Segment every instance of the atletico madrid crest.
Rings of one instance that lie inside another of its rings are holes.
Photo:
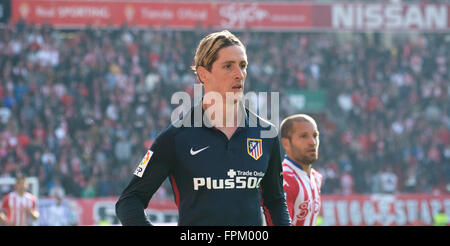
[[[262,155],[262,139],[255,139],[247,138],[247,151],[250,156],[256,160],[258,160]]]

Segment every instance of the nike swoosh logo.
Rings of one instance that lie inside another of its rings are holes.
[[[208,148],[210,147],[208,146],[206,147],[205,147],[201,149],[194,151],[192,147],[190,150],[190,154],[192,155],[195,155]]]

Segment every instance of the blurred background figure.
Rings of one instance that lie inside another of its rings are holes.
[[[24,226],[33,225],[31,220],[36,221],[39,216],[38,205],[38,201],[36,197],[27,191],[28,185],[25,176],[18,174],[16,178],[15,190],[9,193],[3,198],[2,203],[0,215],[0,223],[7,226]]]
[[[56,203],[50,206],[49,210],[48,211],[48,225],[51,226],[70,226],[75,225],[75,223],[73,213],[69,205],[68,204],[64,204],[64,192],[60,189],[53,193],[55,200],[56,198]]]
[[[436,226],[447,226],[448,224],[448,219],[446,214],[442,209],[434,216],[433,221],[433,225]]]

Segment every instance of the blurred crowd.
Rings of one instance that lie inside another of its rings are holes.
[[[135,29],[127,27],[112,29],[56,30],[49,26],[38,27],[21,23],[17,25],[7,25],[0,29],[0,177],[9,177],[21,172],[39,179],[41,196],[49,196],[57,190],[73,197],[118,196],[131,179],[132,173],[159,132],[169,124],[172,111],[177,106],[169,103],[173,92],[184,91],[192,94],[196,76],[190,69],[197,43],[209,30],[178,31],[161,29]],[[297,112],[286,98],[288,90],[324,90],[327,94],[325,111],[312,115],[317,119],[321,138],[319,159],[314,165],[324,176],[323,194],[434,192],[450,193],[450,36],[443,34],[368,34],[235,32],[247,47],[249,63],[246,91],[280,91],[280,119]],[[166,180],[153,199],[167,199],[173,194]]]

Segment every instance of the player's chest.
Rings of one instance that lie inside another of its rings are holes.
[[[32,207],[32,200],[22,196],[23,197],[17,196],[11,196],[10,198],[9,196],[8,203],[9,207],[18,210],[24,210]]]
[[[263,176],[267,169],[270,157],[271,147],[272,143],[261,138],[255,133],[251,131],[237,130],[229,140],[223,133],[217,131],[200,129],[194,130],[189,134],[189,138],[184,136],[177,138],[176,145],[177,165],[176,169],[184,171],[186,175],[193,177],[203,177],[224,178],[242,174],[246,174],[256,176]]]
[[[297,175],[298,189],[298,193],[295,200],[295,209],[297,214],[318,213],[321,205],[320,192],[318,185],[315,181],[315,178],[311,179],[305,175]]]

